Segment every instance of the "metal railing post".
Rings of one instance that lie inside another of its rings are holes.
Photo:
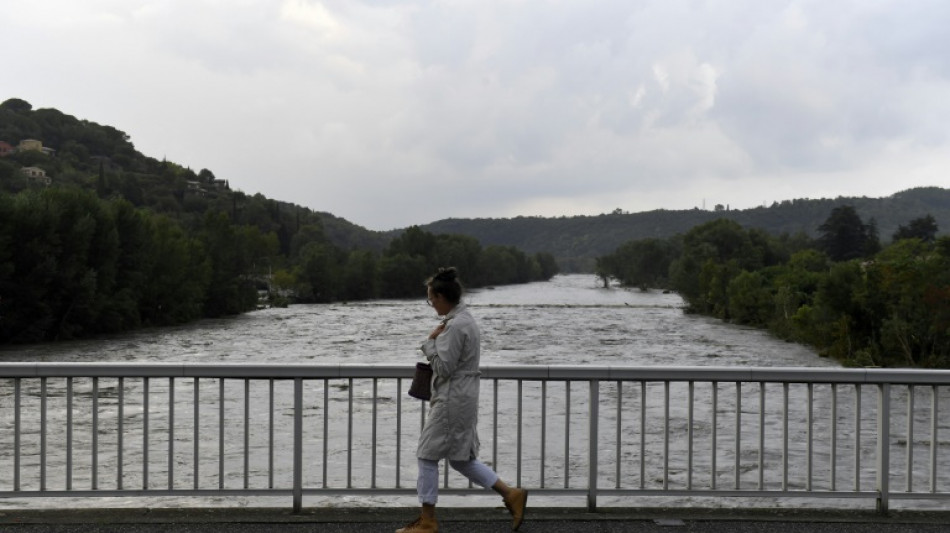
[[[589,512],[595,512],[597,508],[598,455],[599,389],[599,380],[593,378],[590,382],[589,419],[589,474],[587,499],[588,503],[587,507]]]
[[[879,492],[877,502],[877,512],[884,514],[888,513],[890,463],[889,459],[890,437],[890,383],[879,384],[878,407],[878,434],[877,453],[878,457],[877,472],[877,488]]]
[[[301,512],[302,508],[302,496],[303,492],[302,485],[303,454],[302,450],[303,446],[303,425],[302,421],[303,413],[303,379],[299,377],[294,379],[294,422],[293,431],[294,435],[293,440],[293,485],[292,489],[293,497],[293,513],[297,514]]]

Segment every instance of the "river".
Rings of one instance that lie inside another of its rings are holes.
[[[836,367],[838,363],[821,357],[805,346],[779,340],[760,330],[725,323],[706,317],[683,313],[681,297],[656,291],[630,290],[615,286],[605,289],[593,275],[558,275],[552,281],[475,290],[465,296],[482,329],[482,364],[489,365],[734,366]],[[418,344],[438,322],[433,310],[426,305],[424,287],[420,284],[419,298],[410,300],[382,300],[266,309],[234,317],[201,321],[178,327],[151,329],[87,340],[10,347],[0,350],[1,361],[98,362],[164,362],[412,364],[420,358]],[[10,439],[10,380],[0,380],[0,430],[8,436],[0,439],[0,471],[9,471],[11,462]],[[412,497],[342,498],[351,505],[412,504]],[[211,498],[211,504],[261,505],[261,498]],[[405,443],[403,485],[413,477],[412,446]],[[927,442],[921,440],[916,457],[921,476],[927,476]],[[63,499],[50,502],[9,500],[4,506],[63,505]],[[202,504],[198,499],[180,500],[161,498],[155,500],[166,506]],[[114,414],[115,390],[103,393],[103,408]],[[135,412],[128,413],[128,442],[135,442]],[[743,405],[756,405],[756,390],[743,390]],[[117,498],[108,505],[143,505],[142,500]],[[683,420],[682,399],[674,399],[673,417]],[[104,457],[99,467],[104,471],[115,470],[114,458]],[[186,461],[192,452],[185,441],[175,449]],[[35,382],[26,393],[35,406],[39,394]],[[805,419],[800,404],[793,406],[795,424]],[[750,427],[742,442],[756,442],[756,427]],[[697,390],[697,404],[708,403],[708,391]],[[24,457],[24,468],[33,468],[37,459],[34,454]],[[707,468],[708,457],[696,457],[696,470]],[[90,475],[78,465],[77,487]],[[840,416],[847,420],[849,400],[843,397]],[[36,439],[36,426],[23,431],[25,440]],[[663,424],[657,421],[649,439],[657,439]],[[61,417],[55,400],[51,400],[51,418]],[[63,457],[50,456],[50,469],[63,463]],[[537,421],[528,419],[524,431],[537,431]],[[777,422],[769,422],[770,439],[780,430]],[[672,453],[684,453],[683,442],[673,442]],[[190,394],[186,383],[180,383],[179,399]],[[727,412],[731,408],[725,391],[720,408]],[[698,502],[704,505],[728,505],[721,499]],[[129,397],[139,394],[134,383],[127,383]],[[818,399],[815,412],[827,412],[828,406]],[[551,402],[552,413],[565,407],[556,399]],[[802,460],[802,451],[791,450],[793,462]],[[382,391],[385,401],[391,403],[395,391]],[[163,385],[157,382],[152,393],[161,398]],[[90,500],[69,500],[70,505],[86,505]],[[920,405],[927,404],[926,391],[920,391]],[[159,422],[151,429],[162,439]],[[110,436],[104,435],[102,447],[108,448]],[[673,395],[683,394],[683,387],[674,387]],[[950,467],[942,454],[940,468]],[[208,423],[211,436],[215,432],[213,420]],[[864,401],[873,404],[872,390]],[[941,420],[940,431],[946,431],[947,422]],[[228,445],[238,446],[239,434]],[[651,447],[660,447],[662,441],[651,441]],[[152,461],[164,461],[157,451]],[[53,397],[63,397],[62,391],[54,391]],[[656,420],[662,420],[662,411],[656,411]],[[800,501],[781,504],[798,506]],[[217,448],[210,442],[211,455]],[[853,505],[867,506],[866,500]],[[659,405],[651,407],[651,417]],[[918,427],[926,427],[926,417]]]
[[[679,295],[612,287],[605,290],[593,275],[558,275],[550,281],[470,291],[465,297],[483,330],[482,364],[570,364],[712,366],[837,366],[835,362],[818,357],[813,350],[800,345],[781,341],[760,330],[728,324],[707,317],[684,314]],[[7,348],[0,352],[3,361],[127,361],[265,363],[411,363],[418,359],[418,345],[437,322],[421,286],[418,300],[385,300],[265,309],[230,318],[206,320],[178,327],[145,330],[91,340],[72,341]]]

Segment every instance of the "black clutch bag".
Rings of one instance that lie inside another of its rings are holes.
[[[415,371],[408,393],[409,396],[425,401],[429,401],[431,397],[431,383],[433,371],[430,364],[420,362],[416,364]]]

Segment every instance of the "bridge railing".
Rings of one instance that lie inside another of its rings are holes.
[[[663,505],[698,505],[724,498],[783,499],[867,499],[886,512],[891,500],[950,500],[949,371],[860,369],[562,366],[484,366],[480,410],[481,458],[509,482],[532,489],[534,496],[580,498],[591,511],[602,505],[627,505],[642,498],[663,498]],[[297,512],[305,497],[347,494],[410,495],[415,494],[415,449],[427,405],[406,395],[412,367],[369,365],[308,365],[0,363],[0,494],[1,498],[288,496]],[[445,468],[441,494],[458,495],[482,491]]]

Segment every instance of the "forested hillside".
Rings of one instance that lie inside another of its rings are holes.
[[[458,265],[468,286],[515,283],[548,279],[556,273],[554,258],[543,254],[527,255],[512,246],[483,246],[472,237],[433,234],[412,227],[395,237],[371,232],[332,215],[238,191],[207,169],[196,171],[168,161],[160,161],[137,152],[126,133],[50,109],[35,109],[25,100],[11,99],[0,104],[0,344],[74,338],[240,313],[261,305],[261,298],[273,305],[286,305],[289,301],[312,302],[419,296],[421,282],[439,266]]]
[[[611,252],[627,241],[654,238],[664,239],[688,232],[693,227],[718,219],[732,220],[747,228],[759,228],[773,235],[802,233],[811,238],[836,206],[851,205],[864,220],[873,221],[882,239],[887,242],[901,223],[929,214],[933,216],[940,228],[950,228],[950,190],[931,187],[907,190],[885,198],[843,197],[832,199],[803,199],[783,201],[770,206],[743,210],[729,210],[720,205],[711,211],[697,209],[676,211],[660,210],[638,213],[615,212],[610,214],[553,218],[521,217],[506,219],[446,219],[422,226],[429,231],[470,235],[485,243],[515,246],[528,252],[545,251],[554,255],[564,269],[588,271],[593,270],[593,258]]]

